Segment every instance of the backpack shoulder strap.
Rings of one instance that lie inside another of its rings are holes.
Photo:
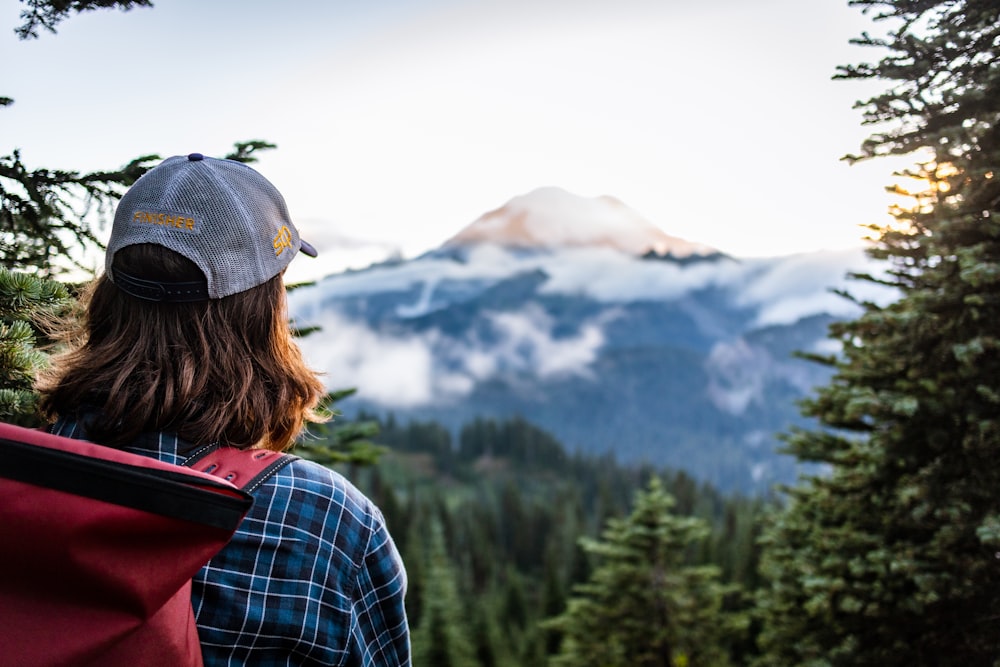
[[[297,456],[263,449],[241,449],[233,447],[221,447],[216,444],[200,448],[184,462],[185,466],[223,479],[248,493],[252,493],[279,470],[298,458]]]

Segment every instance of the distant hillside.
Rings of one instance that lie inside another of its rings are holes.
[[[292,294],[290,306],[299,325],[319,325],[323,330],[301,342],[308,359],[327,373],[330,387],[357,386],[358,394],[341,407],[350,414],[362,409],[382,415],[435,420],[454,430],[477,417],[521,417],[549,431],[573,451],[612,452],[623,461],[643,461],[683,469],[726,490],[759,491],[796,476],[792,461],[776,453],[777,433],[802,422],[795,402],[829,379],[823,367],[793,357],[795,351],[833,351],[825,329],[836,318],[853,316],[855,305],[829,291],[845,285],[845,273],[867,267],[861,251],[747,260],[732,259],[710,248],[676,239],[671,247],[637,243],[634,253],[606,244],[616,229],[640,229],[650,240],[662,239],[648,222],[630,228],[631,213],[624,220],[609,214],[607,201],[578,199],[560,191],[535,193],[477,221],[439,249],[424,256],[333,276]],[[516,231],[531,229],[532,243],[511,243],[508,214],[538,199],[548,204],[513,216]],[[576,210],[577,217],[554,222],[552,210]],[[862,298],[887,299],[888,294],[866,293]],[[600,210],[586,218],[592,205]]]

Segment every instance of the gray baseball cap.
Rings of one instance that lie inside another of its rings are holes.
[[[263,284],[284,270],[299,251],[315,258],[316,250],[301,238],[290,218],[285,201],[274,185],[249,166],[241,162],[206,157],[199,153],[169,158],[140,177],[122,198],[117,207],[106,255],[106,275],[122,290],[139,298],[155,301],[192,301],[223,298]],[[204,274],[207,283],[173,283],[140,279],[113,268],[114,253],[127,246],[147,243],[158,244],[179,253],[196,264]]]

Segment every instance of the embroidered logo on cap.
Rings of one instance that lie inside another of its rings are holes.
[[[291,250],[292,246],[292,235],[289,227],[284,225],[279,228],[278,234],[274,237],[273,244],[276,256],[280,256],[286,248]]]
[[[132,220],[133,223],[153,224],[158,226],[195,231],[195,222],[194,218],[181,215],[177,215],[139,210],[134,213]]]

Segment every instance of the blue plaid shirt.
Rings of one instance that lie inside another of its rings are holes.
[[[252,494],[255,502],[230,542],[193,579],[192,602],[206,666],[280,666],[331,665],[390,667],[410,665],[409,631],[404,606],[407,574],[378,508],[341,475],[315,463],[297,459],[280,470]],[[149,434],[138,439],[127,451],[182,465],[193,447],[171,434]],[[62,436],[85,438],[79,423],[63,418],[51,430]]]

